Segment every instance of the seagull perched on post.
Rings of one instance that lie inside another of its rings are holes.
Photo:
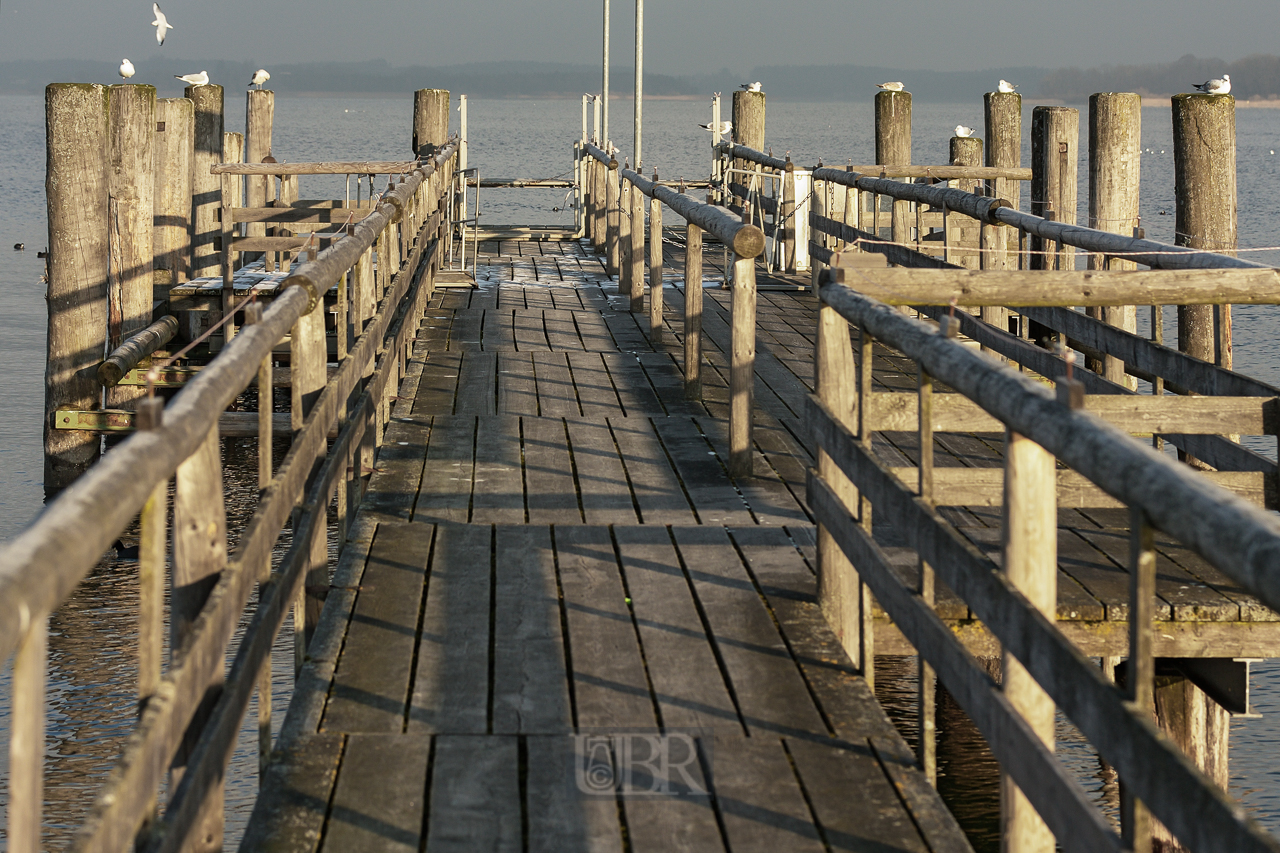
[[[156,19],[151,24],[157,28],[156,37],[159,45],[163,45],[166,35],[166,30],[174,28],[167,22],[167,18],[161,10],[157,3],[153,3],[153,11]]]
[[[973,128],[962,125],[957,125],[954,130],[954,134],[956,137],[965,138],[971,137],[974,131]]]
[[[259,69],[252,75],[250,85],[256,85],[260,90],[263,84],[269,80],[272,76],[264,69]]]
[[[202,71],[197,74],[179,75],[175,75],[175,78],[183,81],[194,87],[203,86],[209,84],[209,78],[206,71]]]
[[[118,70],[119,75],[124,79],[131,78],[135,73],[135,69],[132,63],[126,58],[124,58]]]
[[[998,84],[997,91],[1001,93],[1011,93],[1015,91],[1018,86],[1010,83],[1002,78]]]
[[[725,120],[720,122],[718,132],[722,134],[728,134],[732,129],[732,121]],[[714,132],[716,130],[711,123],[698,125],[703,129]]]
[[[1202,84],[1194,85],[1195,89],[1201,92],[1209,94],[1228,94],[1231,89],[1230,74],[1225,74],[1220,78],[1211,79]]]
[[[904,84],[899,81],[884,82],[886,83],[877,84],[878,88],[888,91],[904,91]]]
[[[740,84],[739,88],[748,92],[761,92],[762,88],[762,83],[759,81],[755,81],[757,82]]]

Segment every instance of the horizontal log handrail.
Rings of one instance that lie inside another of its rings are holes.
[[[646,196],[657,199],[690,222],[706,231],[726,245],[741,258],[754,258],[763,253],[765,245],[764,232],[758,227],[747,223],[727,209],[704,203],[647,179],[632,170],[622,169],[620,175]]]
[[[215,164],[210,167],[211,174],[252,175],[321,175],[354,174],[371,175],[394,174],[408,174],[424,165],[417,160],[404,161],[376,161],[273,163],[229,163]]]

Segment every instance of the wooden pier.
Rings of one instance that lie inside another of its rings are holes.
[[[967,850],[970,845],[934,790],[937,684],[963,707],[1002,764],[1003,838],[1014,853],[1152,849],[1153,838],[1199,850],[1277,850],[1223,793],[1229,713],[1248,713],[1248,659],[1280,656],[1279,466],[1237,442],[1240,435],[1279,435],[1275,388],[1231,371],[1230,303],[1280,304],[1280,272],[1226,255],[1151,242],[1127,226],[1080,228],[1054,212],[1074,208],[1074,172],[1046,181],[1046,169],[1073,163],[1073,114],[1037,113],[1031,169],[1018,163],[1020,96],[989,93],[987,166],[967,139],[950,165],[911,165],[909,93],[881,93],[875,167],[806,169],[764,153],[764,93],[735,93],[733,143],[714,136],[710,203],[624,167],[586,129],[575,143],[576,230],[490,228],[468,270],[445,268],[478,234],[467,214],[465,140],[448,136],[448,92],[424,89],[415,100],[412,161],[298,164],[204,160],[223,190],[216,216],[193,200],[189,246],[167,243],[161,322],[124,340],[106,364],[124,392],[50,410],[74,422],[59,476],[70,476],[108,428],[136,432],[80,478],[1,557],[0,653],[14,657],[9,846],[22,853],[39,848],[47,616],[140,513],[139,723],[77,838],[76,849],[220,850],[223,773],[254,692],[258,693],[262,785],[242,850]],[[246,529],[230,533],[218,486],[228,404],[256,396],[261,498]],[[1118,832],[1052,754],[1055,709],[1067,714],[1125,785]],[[874,699],[875,656],[916,655],[920,687],[913,752]],[[270,735],[270,649],[292,610],[297,684],[279,738]],[[386,189],[342,201],[299,198],[298,174],[389,175]],[[1184,352],[1132,332],[1133,305],[1183,305]],[[222,152],[270,151],[270,92],[251,92],[252,141],[224,138]],[[176,332],[199,349],[201,363],[142,362]],[[1017,210],[1022,180],[1039,194],[1037,216]],[[268,440],[287,420],[292,442],[281,460]],[[291,401],[277,419],[274,388],[284,384]],[[163,664],[166,577],[171,659]],[[1090,252],[1090,271],[1075,271],[1075,250]],[[186,384],[167,406],[155,389]],[[94,99],[58,89],[77,110]]]

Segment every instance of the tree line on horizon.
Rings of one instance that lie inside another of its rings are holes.
[[[1280,99],[1280,56],[1255,54],[1230,63],[1214,58],[1201,58],[1188,54],[1172,62],[1159,64],[1106,66],[1094,68],[1066,68],[1050,71],[1039,81],[1038,94],[1042,97],[1082,103],[1093,93],[1122,91],[1135,92],[1144,95],[1168,95],[1193,91],[1193,85],[1227,74],[1231,76],[1232,92],[1238,99]]]

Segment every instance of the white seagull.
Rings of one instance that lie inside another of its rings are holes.
[[[1204,83],[1193,86],[1197,90],[1209,94],[1228,94],[1231,89],[1230,75],[1225,74],[1220,78],[1210,79]]]
[[[131,78],[135,73],[135,69],[132,63],[126,58],[124,58],[118,70],[119,75],[124,79]]]
[[[877,84],[878,88],[888,91],[904,91],[904,84],[899,81],[884,82],[886,83]]]
[[[997,91],[1001,93],[1011,93],[1015,91],[1017,87],[1017,84],[1012,84],[1002,78],[998,84]]]
[[[720,122],[719,133],[726,134],[732,130],[732,122],[727,120]],[[709,131],[715,131],[711,123],[698,125],[702,128]]]
[[[183,81],[195,87],[203,86],[209,84],[209,78],[206,71],[202,71],[197,74],[179,75],[175,75],[175,78]]]
[[[256,85],[260,90],[264,83],[271,79],[271,75],[264,69],[259,69],[252,75],[250,85]]]
[[[157,28],[156,37],[159,45],[163,45],[166,35],[166,30],[173,29],[172,25],[167,22],[167,18],[161,10],[157,3],[153,3],[153,11],[156,19],[151,24]]]
[[[755,81],[757,82],[740,84],[739,88],[745,91],[752,92],[761,92],[762,88],[762,83],[759,81]]]
[[[962,125],[957,125],[954,130],[954,135],[957,137],[966,138],[971,137],[974,131],[973,128]]]

